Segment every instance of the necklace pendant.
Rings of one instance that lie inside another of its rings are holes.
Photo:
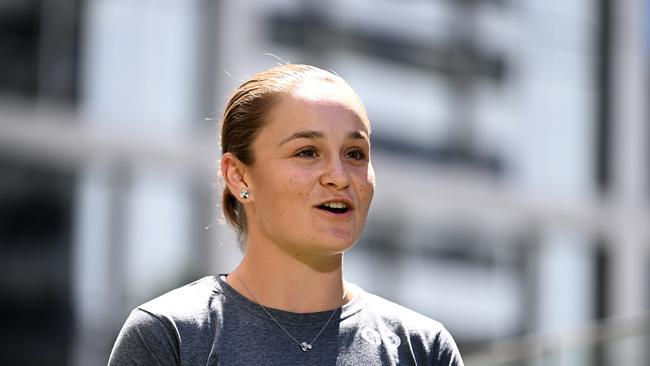
[[[312,349],[312,345],[304,341],[300,344],[301,349],[305,352],[306,352]]]

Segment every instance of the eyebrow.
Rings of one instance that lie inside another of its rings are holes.
[[[315,139],[324,138],[324,134],[319,131],[307,130],[309,131],[302,131],[296,132],[281,141],[278,146],[280,146],[292,140],[301,138],[310,139]],[[361,131],[354,131],[347,134],[347,139],[363,139],[368,140],[367,134]]]
[[[296,132],[284,139],[280,142],[279,146],[284,144],[292,140],[302,138],[308,139],[312,139],[323,138],[324,136],[325,135],[321,132],[317,131],[298,131],[300,132]]]
[[[368,137],[367,133],[360,131],[353,131],[347,135],[348,139],[368,139]]]

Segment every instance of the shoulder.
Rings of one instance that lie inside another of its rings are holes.
[[[431,318],[410,309],[406,307],[373,294],[365,292],[366,301],[365,308],[370,315],[381,320],[385,323],[401,327],[413,334],[419,334],[423,336],[435,336],[446,328],[441,323]]]
[[[220,285],[215,277],[206,277],[166,293],[137,307],[133,310],[124,324],[113,347],[110,359],[109,365],[132,364],[151,364],[174,365],[187,358],[188,348],[197,349],[209,348],[209,341],[219,323],[214,313],[220,311],[220,303],[219,299],[222,294]],[[200,357],[204,353],[197,352]]]
[[[157,355],[165,355],[167,360],[178,360],[178,350],[176,337],[172,329],[158,318],[138,309],[134,309],[130,314],[122,327],[111,352],[109,364],[116,365],[135,362],[140,365],[142,360],[148,360]]]
[[[403,340],[408,339],[409,352],[419,359],[433,359],[436,365],[463,365],[456,343],[450,333],[442,323],[408,308],[373,294],[365,292],[363,296],[367,299],[364,308],[365,317],[371,317],[373,322],[384,328],[384,332],[389,331]]]
[[[166,320],[175,322],[182,321],[200,322],[200,319],[207,317],[211,311],[219,302],[214,300],[219,298],[222,294],[221,288],[217,279],[213,276],[208,276],[186,285],[170,291],[137,307],[137,310],[143,311],[164,321]]]
[[[149,327],[151,329],[164,330],[180,341],[192,341],[207,334],[211,334],[221,323],[221,315],[223,311],[223,293],[217,277],[209,276],[168,292],[139,306],[132,312],[129,321],[136,321],[141,328]]]

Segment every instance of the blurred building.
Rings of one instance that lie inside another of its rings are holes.
[[[355,88],[364,101],[373,125],[373,158],[379,184],[362,242],[346,256],[347,279],[443,322],[455,336],[470,365],[646,365],[650,360],[646,346],[649,337],[648,194],[649,189],[648,64],[650,6],[644,0],[552,1],[471,0],[409,1],[385,0],[321,1],[91,0],[9,0],[0,3],[0,299],[4,328],[0,335],[0,358],[9,365],[104,364],[121,324],[135,305],[203,275],[229,272],[241,258],[233,234],[221,221],[218,205],[218,117],[228,95],[245,77],[280,62],[310,63],[337,72]]]

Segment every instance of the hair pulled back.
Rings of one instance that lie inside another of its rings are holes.
[[[332,73],[310,65],[290,64],[284,64],[261,72],[253,76],[238,87],[227,101],[221,123],[221,154],[231,153],[244,164],[249,165],[253,164],[255,159],[252,149],[252,145],[254,140],[264,126],[271,109],[281,95],[287,94],[299,83],[309,80],[318,80],[340,82],[347,85],[344,80]],[[247,230],[247,220],[243,207],[226,185],[222,194],[222,208],[225,218],[235,229],[238,233],[241,241]]]

